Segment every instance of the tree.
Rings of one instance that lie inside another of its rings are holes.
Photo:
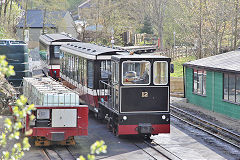
[[[143,26],[140,30],[140,34],[141,33],[153,34],[152,24],[151,23],[150,18],[146,17],[145,16]]]
[[[24,152],[25,150],[29,150],[30,146],[29,142],[27,137],[23,138],[23,140],[20,139],[20,131],[24,126],[23,122],[26,116],[29,115],[31,120],[35,118],[32,114],[31,116],[31,111],[35,109],[33,105],[26,106],[27,98],[23,97],[25,96],[20,96],[20,97],[17,101],[16,99],[15,105],[12,106],[13,114],[14,118],[6,118],[4,122],[4,129],[0,134],[0,146],[4,148],[6,147],[6,146],[11,148],[11,151],[7,150],[2,152],[2,157],[0,158],[5,160],[12,159],[10,160],[16,159],[20,159],[24,156]],[[8,66],[8,64],[5,59],[7,57],[3,56],[0,56],[0,76],[10,76],[15,74],[14,69],[13,71],[13,66]],[[31,129],[25,133],[27,135],[31,133]],[[15,144],[9,143],[11,142],[16,142]]]
[[[22,11],[21,11],[16,2],[17,1],[9,0],[5,2],[7,3],[3,3],[3,0],[0,0],[0,38],[16,38],[15,32],[15,28]]]
[[[167,0],[150,0],[150,5],[152,9],[152,19],[154,24],[155,24],[159,39],[160,39],[160,49],[162,50],[164,47],[163,42],[164,32],[163,28],[165,19],[165,16],[167,4]]]

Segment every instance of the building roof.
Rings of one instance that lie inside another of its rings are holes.
[[[82,9],[85,8],[89,8],[91,6],[90,1],[92,0],[88,0],[84,2],[77,7]]]
[[[27,26],[25,27],[36,28],[41,28],[43,27],[44,11],[45,10],[27,10],[26,15],[27,13]],[[56,20],[60,20],[62,18],[66,15],[66,11],[47,11],[46,14],[46,22],[45,26],[48,27],[54,28],[57,26],[54,24]],[[24,15],[20,20],[17,26],[19,28],[23,28],[24,26],[24,17],[25,19]]]
[[[213,56],[197,60],[184,63],[183,66],[193,67],[200,68],[208,70],[211,70],[225,72],[239,72],[240,74],[240,52],[238,49],[237,51],[233,51],[225,53],[218,55]]]
[[[102,31],[103,27],[103,25],[96,25],[98,26],[94,25],[90,25],[86,27],[85,30],[88,31],[92,31],[96,32],[97,30],[98,27],[98,31]]]

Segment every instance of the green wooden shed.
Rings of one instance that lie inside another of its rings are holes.
[[[236,119],[240,119],[240,50],[236,50],[238,51],[233,51],[193,61],[184,63],[183,65],[184,71],[184,96],[187,98],[188,102],[212,111],[220,113]]]

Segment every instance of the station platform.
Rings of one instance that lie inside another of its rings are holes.
[[[161,144],[161,146],[178,157],[179,159],[190,160],[194,159],[195,160],[214,160],[231,159],[235,159],[225,155],[225,153],[220,151],[215,152],[214,148],[223,148],[228,146],[215,146],[216,144],[212,146],[205,145],[201,140],[205,138],[204,135],[199,135],[200,139],[195,139],[196,137],[192,137],[189,131],[185,131],[184,129],[176,127],[171,122],[170,134],[161,134],[151,137],[156,143]],[[171,97],[171,104],[181,109],[185,110],[211,122],[228,129],[236,133],[240,134],[240,120],[234,119],[218,113],[207,110],[198,106],[192,105],[194,104],[187,103],[185,98]],[[195,131],[192,131],[195,135],[200,134]],[[238,155],[239,151],[235,151],[236,153]]]
[[[198,106],[186,102],[186,98],[172,97],[170,99],[170,104],[171,104],[181,109],[186,110],[198,116],[211,122],[220,126],[228,129],[238,134],[240,134],[240,120],[231,118],[222,114],[208,110]]]
[[[181,131],[175,127],[171,125],[170,132],[170,134],[161,134],[154,136],[151,137],[155,142],[161,145],[164,149],[168,150],[171,154],[176,155],[177,158],[173,158],[171,159],[188,160],[225,160],[225,158],[221,156],[207,147],[197,141]],[[166,153],[167,155],[170,153]]]

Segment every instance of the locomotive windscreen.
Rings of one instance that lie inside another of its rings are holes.
[[[121,88],[121,107],[120,112],[168,112],[169,110],[169,87],[165,86],[167,87],[127,87]]]

